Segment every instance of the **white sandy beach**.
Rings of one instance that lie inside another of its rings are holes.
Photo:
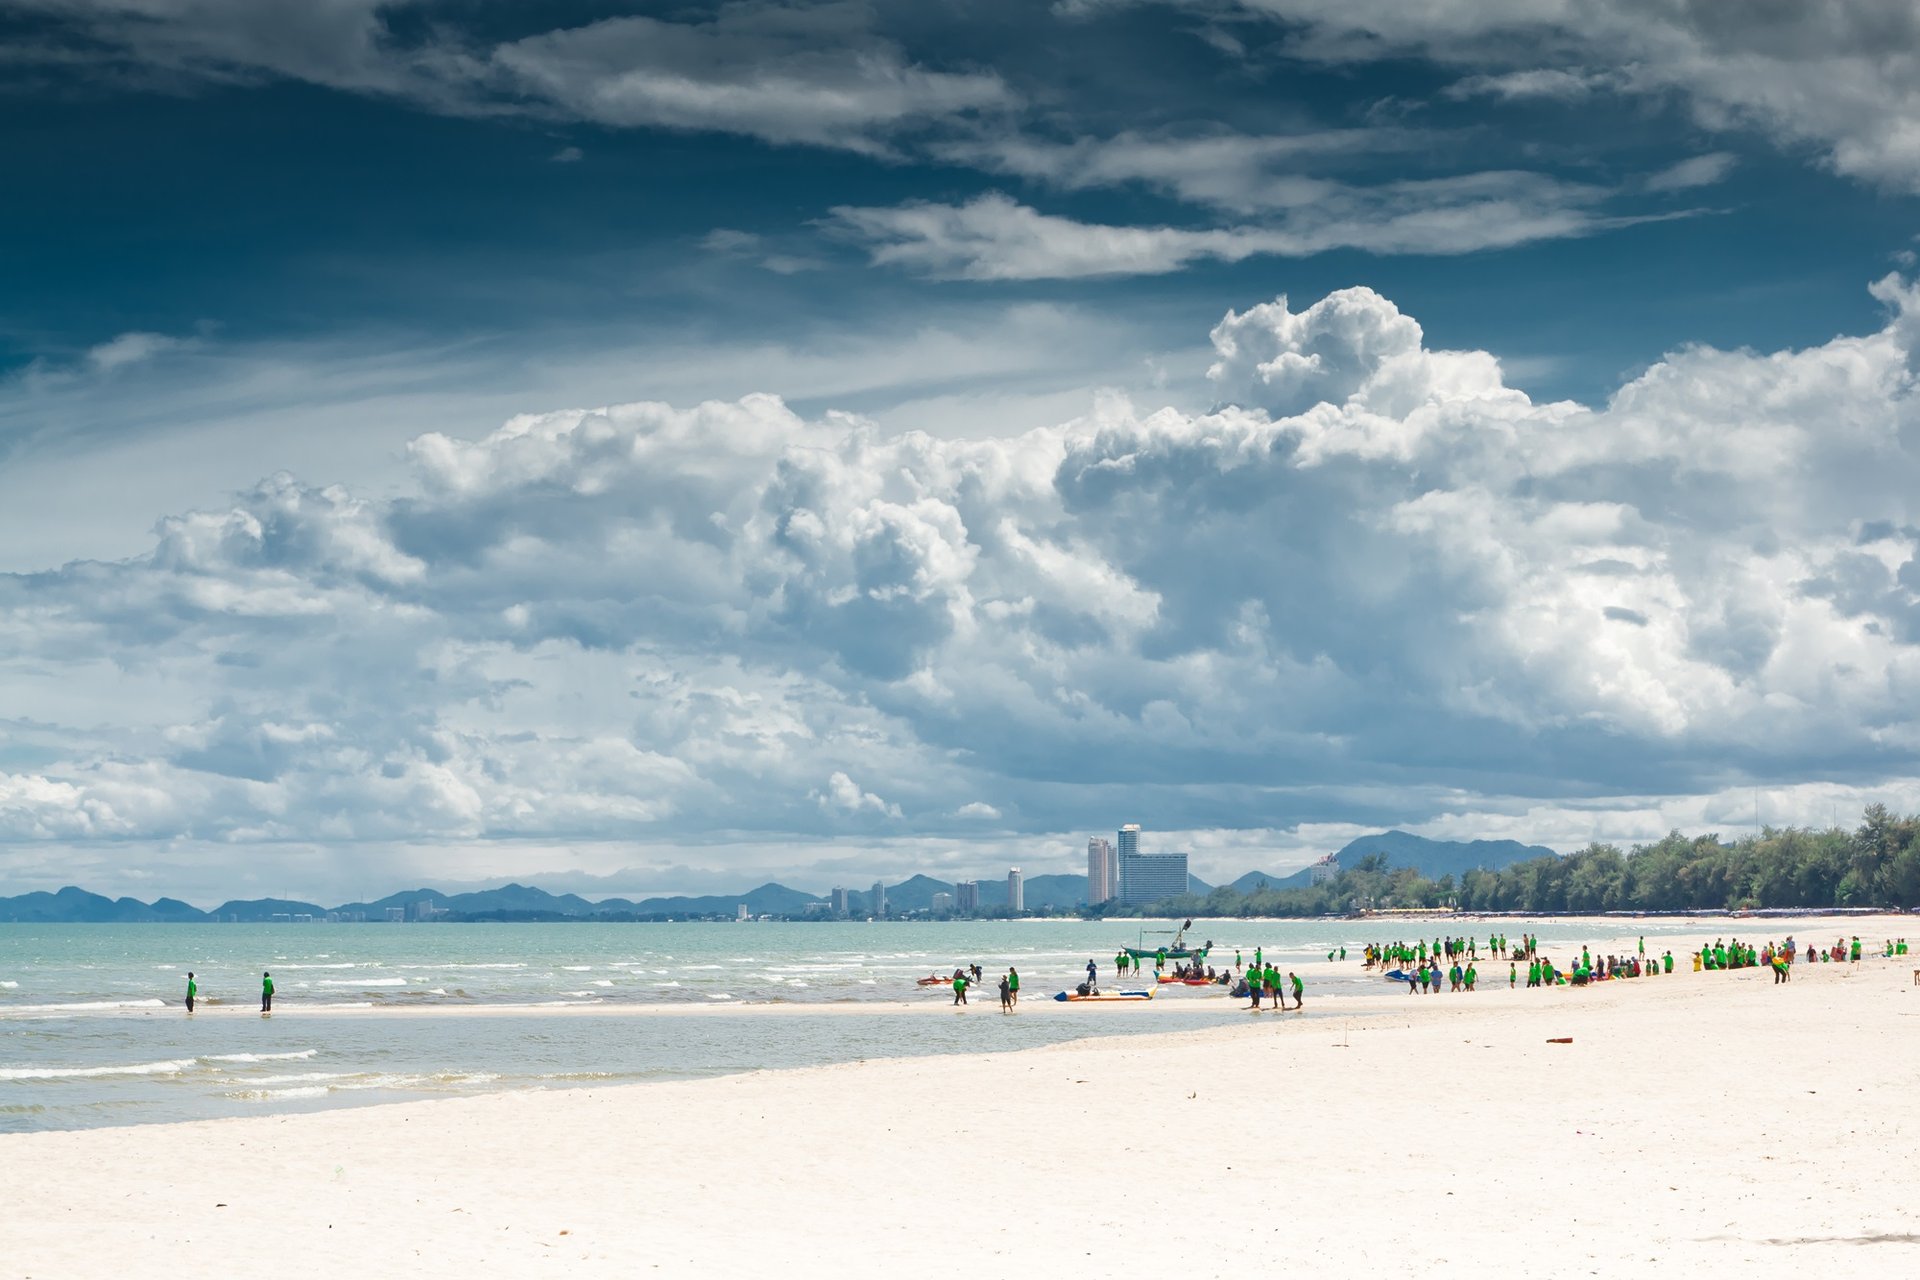
[[[1503,965],[1483,965],[1483,990],[1472,995],[1308,1001],[1306,1015],[1224,1011],[1218,1030],[1084,1041],[1016,1054],[890,1060],[698,1081],[500,1095],[299,1115],[0,1137],[0,1274],[45,1280],[137,1276],[595,1275],[1252,1276],[1302,1269],[1327,1277],[1426,1274],[1637,1276],[1766,1271],[1827,1276],[1908,1274],[1920,1265],[1920,1212],[1911,1171],[1920,1128],[1920,957],[1799,967],[1787,987],[1758,970],[1614,982],[1586,990],[1506,991]],[[1015,1016],[1154,1016],[1148,1009],[1068,1010],[1051,1004]],[[1903,922],[1846,922],[1872,947]],[[1841,930],[1794,920],[1797,937],[1830,942]],[[1786,924],[1753,921],[1751,937],[1785,936]],[[989,1002],[953,1017],[1002,1017]]]

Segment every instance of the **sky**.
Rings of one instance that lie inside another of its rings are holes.
[[[1145,850],[1188,850],[1203,877],[1295,868],[1369,830],[1578,846],[1782,824],[1852,824],[1868,802],[1920,811],[1920,258],[1920,10],[1889,0],[1729,5],[1683,0],[905,0],[700,5],[480,0],[0,0],[0,893],[76,884],[135,896],[344,898],[506,880],[621,894],[1084,870],[1085,839],[1139,821]]]

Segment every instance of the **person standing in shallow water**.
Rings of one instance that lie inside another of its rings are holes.
[[[1009,1005],[1017,1005],[1020,983],[1020,979],[1016,969],[1010,966],[1007,976],[1010,1000]]]
[[[968,1004],[966,993],[969,979],[964,971],[957,971],[952,981],[952,985],[954,993],[954,1005],[958,1006]]]
[[[270,1015],[275,986],[269,972],[263,971],[261,1006],[261,1012],[263,1016]]]
[[[190,1015],[194,1012],[197,995],[197,983],[193,972],[189,971],[187,975],[187,982],[185,1000],[185,1008]]]

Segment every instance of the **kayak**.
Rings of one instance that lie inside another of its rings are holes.
[[[1154,990],[1133,990],[1129,991],[1107,992],[1085,996],[1065,991],[1057,993],[1054,1000],[1064,1002],[1106,1002],[1148,1000],[1154,997]]]
[[[1394,969],[1382,975],[1388,980],[1398,982],[1415,982],[1414,976],[1401,969]]]

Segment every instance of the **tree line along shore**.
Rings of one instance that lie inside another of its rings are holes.
[[[1910,910],[1920,906],[1920,815],[1897,816],[1878,804],[1867,808],[1857,829],[1770,828],[1726,842],[1714,834],[1689,837],[1678,832],[1628,850],[1598,841],[1575,853],[1529,859],[1495,870],[1473,870],[1432,879],[1371,853],[1322,883],[1297,888],[1216,889],[1206,894],[1179,895],[1145,907],[1112,906],[1097,913],[1106,916],[1324,916],[1388,910],[1443,910],[1534,915],[1778,910]]]

